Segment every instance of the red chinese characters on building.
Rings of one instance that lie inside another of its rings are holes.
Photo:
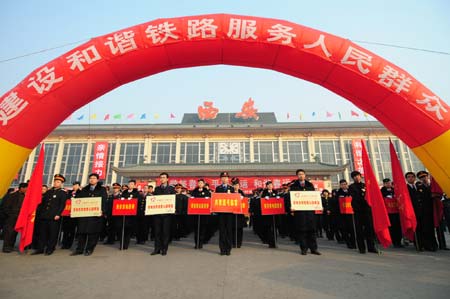
[[[215,104],[213,102],[205,101],[203,104],[203,106],[198,106],[198,116],[200,120],[209,120],[214,119],[216,118],[219,111],[219,109],[212,106]]]
[[[362,144],[360,139],[354,139],[356,140],[352,140],[352,147],[354,164],[354,168],[355,170],[360,172],[362,176],[363,175],[364,175],[363,165],[362,158]]]
[[[108,150],[108,142],[96,142],[94,148],[94,152],[93,165],[92,172],[98,174],[100,179],[105,179],[106,177],[107,154]]]
[[[243,106],[242,107],[241,112],[236,113],[235,117],[238,118],[246,119],[250,119],[252,118],[256,120],[260,119],[257,113],[258,110],[254,107],[254,102],[252,98],[249,98],[248,101],[244,102]]]

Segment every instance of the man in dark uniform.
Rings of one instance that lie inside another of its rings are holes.
[[[186,194],[182,194],[183,186],[179,183],[174,186],[176,193],[176,199],[175,214],[172,218],[171,233],[171,239],[178,241],[185,236],[187,231],[186,224],[187,224],[185,219],[187,208],[187,202],[188,198]]]
[[[164,256],[168,253],[167,252],[171,234],[171,230],[172,214],[162,214],[158,215],[153,215],[153,225],[155,232],[155,236],[154,249],[151,255],[155,255],[160,254]],[[173,186],[168,185],[168,181],[169,175],[165,171],[159,175],[160,181],[160,186],[155,187],[154,195],[158,195],[175,194],[175,190]]]
[[[323,225],[322,226],[325,231],[327,239],[330,240],[334,240],[334,237],[336,230],[334,218],[335,217],[334,213],[333,204],[333,197],[332,197],[327,189],[324,189],[321,194],[322,205],[323,207],[322,221]]]
[[[202,249],[206,235],[206,232],[208,224],[209,215],[194,215],[193,217],[195,244],[195,249]],[[191,193],[192,197],[197,198],[211,198],[211,192],[205,188],[205,183],[204,179],[199,179],[197,182],[197,186]],[[200,224],[197,222],[200,221]]]
[[[315,211],[294,211],[294,222],[296,230],[299,232],[299,237],[301,254],[306,256],[308,248],[309,248],[312,254],[321,255],[321,253],[317,250],[318,246],[317,245],[316,234]],[[302,169],[298,169],[296,172],[298,179],[293,182],[290,187],[290,191],[315,191],[313,184],[306,180],[306,172]]]
[[[136,221],[137,225],[136,230],[136,238],[137,244],[143,245],[148,239],[149,232],[150,228],[150,216],[145,216],[146,202],[146,197],[153,194],[153,190],[152,186],[147,186],[138,201],[138,205]]]
[[[72,246],[75,238],[75,234],[77,221],[75,218],[71,218],[70,216],[64,216],[66,217],[62,217],[62,230],[63,234],[62,243],[62,249],[70,249]],[[69,199],[73,200],[81,191],[81,184],[79,181],[75,181],[72,185],[72,190],[68,192],[68,199]]]
[[[400,248],[404,247],[401,243],[402,235],[399,212],[395,213],[388,213],[391,226],[389,227],[389,231],[391,236],[392,242],[395,248]],[[392,187],[392,183],[390,179],[389,178],[385,178],[384,180],[383,178],[383,187],[381,188],[381,192],[384,200],[389,199],[394,199],[394,188]]]
[[[1,203],[0,210],[0,218],[3,219],[3,241],[3,253],[9,253],[13,251],[17,236],[17,232],[15,230],[15,225],[17,221],[23,202],[28,185],[27,183],[20,183],[18,191],[13,192],[6,195],[3,199]]]
[[[356,249],[355,238],[355,232],[353,215],[349,214],[340,214],[340,200],[346,197],[351,197],[348,187],[348,182],[344,179],[340,179],[340,188],[336,191],[334,205],[334,209],[337,214],[338,212],[338,225],[342,233],[342,237],[346,244],[349,249]]]
[[[38,247],[36,251],[32,253],[33,255],[46,253],[44,255],[50,255],[54,252],[57,242],[60,227],[61,215],[65,207],[67,195],[63,188],[63,183],[65,182],[65,178],[60,174],[56,174],[54,177],[53,187],[48,190],[42,198],[42,201],[37,208],[36,216],[39,220],[39,230]]]
[[[120,245],[119,250],[127,250],[130,242],[131,236],[136,225],[136,216],[121,216],[120,219],[120,225],[115,227],[120,233],[124,232],[123,239],[123,245],[122,242],[122,234],[120,240]],[[132,179],[128,181],[128,189],[121,193],[121,199],[127,200],[130,199],[137,199],[139,203],[141,199],[141,194],[136,187],[136,181]]]
[[[232,230],[233,222],[234,218],[232,213],[219,213],[218,218],[219,216],[219,239],[220,255],[231,255],[232,241],[233,235]],[[228,184],[229,176],[228,172],[222,172],[220,175],[221,185],[217,186],[215,193],[233,193],[233,188]]]
[[[232,241],[233,247],[241,248],[243,239],[243,229],[246,225],[246,222],[244,214],[235,214],[233,218],[233,234]],[[233,193],[239,193],[241,196],[241,198],[245,198],[245,194],[240,188],[240,182],[239,178],[235,177],[232,180]]]
[[[120,228],[122,217],[118,216],[113,216],[112,214],[113,204],[114,200],[120,200],[122,195],[121,194],[121,185],[117,182],[112,184],[112,193],[108,197],[106,207],[106,232],[107,240],[103,243],[109,245],[114,244],[119,234],[121,239],[121,233]]]
[[[78,218],[77,228],[78,240],[78,244],[76,250],[70,255],[80,255],[84,253],[85,256],[90,256],[93,252],[97,244],[99,238],[99,234],[102,232],[104,224],[104,215],[106,215],[107,192],[105,187],[103,187],[101,182],[99,182],[99,176],[96,172],[89,175],[89,184],[83,188],[76,198],[101,197],[102,205],[102,215],[94,217],[82,217]]]
[[[417,173],[418,182],[416,182],[416,186],[418,193],[417,199],[420,204],[421,222],[421,227],[423,242],[423,249],[427,251],[436,251],[438,248],[438,244],[435,235],[434,222],[433,201],[431,189],[428,172],[422,170]]]
[[[270,249],[271,248],[276,248],[275,241],[275,235],[276,227],[273,220],[275,216],[269,215],[262,215],[261,218],[261,222],[262,228],[261,226],[262,234],[264,239],[268,244]],[[276,198],[277,196],[274,190],[273,189],[273,184],[270,180],[266,182],[266,187],[263,191],[261,195],[261,199],[262,201],[266,200],[270,198]]]
[[[262,220],[261,209],[261,200],[260,202],[262,192],[263,190],[262,190],[257,189],[253,190],[253,195],[250,199],[249,210],[251,216],[251,220],[253,227],[253,232],[259,237],[263,244],[268,244],[268,241],[264,233]]]
[[[361,254],[366,254],[366,249],[365,240],[367,243],[367,251],[374,253],[379,253],[375,248],[374,239],[374,233],[372,215],[371,208],[365,199],[366,189],[365,185],[362,181],[361,173],[358,171],[352,171],[351,176],[354,181],[354,183],[349,186],[349,192],[352,197],[352,206],[354,213],[356,232],[358,249]]]

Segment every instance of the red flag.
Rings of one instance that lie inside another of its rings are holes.
[[[327,111],[326,114],[327,119],[328,118],[333,116],[333,113]]]
[[[443,195],[443,191],[439,184],[435,181],[433,177],[430,176],[430,186],[432,195],[433,205],[433,211],[434,227],[439,227],[440,223],[443,218],[443,204],[441,200],[441,199]]]
[[[110,118],[110,114],[106,114],[104,118],[104,120],[109,120]]]
[[[170,118],[172,119],[176,118],[175,114],[171,113],[170,114]]]
[[[32,241],[34,226],[36,210],[37,206],[41,203],[42,197],[42,184],[43,180],[44,158],[45,153],[44,146],[42,143],[39,155],[37,165],[36,165],[30,180],[18,218],[15,226],[15,230],[21,235],[20,239],[19,250],[23,253],[24,248],[29,245]]]
[[[356,112],[352,110],[351,111],[351,116],[354,116],[359,117],[359,114]]]
[[[403,172],[392,142],[390,140],[390,154],[392,173],[393,182],[395,183],[394,187],[395,189],[394,193],[394,197],[398,202],[400,218],[401,226],[403,235],[410,240],[414,240],[414,234],[416,229],[417,223],[416,218],[407,186],[404,180]]]
[[[366,189],[366,199],[369,205],[372,209],[373,221],[374,229],[378,239],[381,244],[385,248],[392,244],[392,243],[389,231],[390,222],[383,199],[382,195],[375,176],[367,153],[364,140],[362,140],[362,156],[365,179]]]

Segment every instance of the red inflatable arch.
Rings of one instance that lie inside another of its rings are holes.
[[[404,70],[348,40],[323,32],[282,20],[223,14],[216,14],[156,20],[95,38],[40,67],[31,73],[20,83],[0,98],[0,193],[4,192],[34,147],[74,111],[114,88],[146,76],[173,69],[196,66],[221,64],[245,66],[269,69],[291,75],[320,85],[346,98],[363,110],[375,117],[410,147],[422,161],[445,190],[450,194],[450,121],[448,105]]]

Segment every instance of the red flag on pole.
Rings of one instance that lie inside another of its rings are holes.
[[[364,140],[362,140],[362,156],[364,172],[364,176],[366,188],[366,199],[369,205],[372,209],[373,221],[374,229],[378,239],[382,246],[386,248],[392,244],[392,243],[389,231],[390,222],[383,199],[382,195],[375,176],[368,156]]]
[[[443,204],[441,200],[441,199],[443,195],[443,191],[439,184],[435,181],[433,177],[430,176],[430,186],[432,195],[433,205],[433,211],[434,227],[439,227],[441,220],[442,222],[443,216]]]
[[[403,235],[410,240],[414,240],[414,234],[416,229],[417,223],[415,214],[407,186],[404,180],[403,172],[392,142],[390,140],[390,155],[392,172],[392,176],[394,184],[394,198],[397,199],[399,210],[401,226]]]
[[[352,110],[351,111],[351,116],[354,116],[359,117],[359,114],[356,112]]]
[[[26,246],[30,245],[32,241],[35,219],[36,210],[37,206],[41,203],[42,197],[42,184],[43,180],[44,158],[45,152],[44,147],[42,143],[39,155],[37,165],[36,165],[30,180],[18,218],[15,226],[15,230],[20,234],[20,238],[19,249],[21,253]]]

